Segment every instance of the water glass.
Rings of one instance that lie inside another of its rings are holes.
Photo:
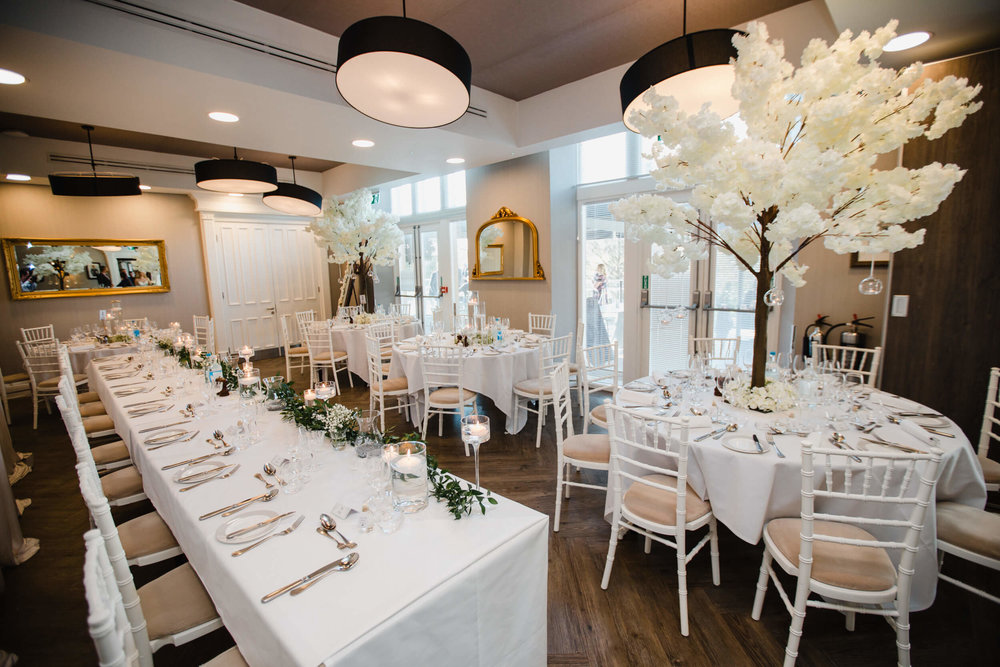
[[[302,490],[308,480],[306,473],[304,461],[294,456],[286,458],[276,457],[278,464],[276,465],[277,477],[282,481],[286,483],[279,487],[287,494],[295,494]],[[273,458],[271,464],[276,464]]]

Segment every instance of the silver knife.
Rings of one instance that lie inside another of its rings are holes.
[[[229,466],[227,471],[225,466],[216,470],[212,476],[180,489],[180,492],[185,492],[198,487],[208,482],[220,479],[225,479],[230,477],[240,469],[241,465],[239,462],[230,466]]]
[[[145,401],[131,404],[123,406],[123,408],[131,408],[150,404],[164,402],[169,399],[155,399],[153,400]]]
[[[358,552],[351,552],[348,556],[341,560],[341,564],[326,572],[292,589],[290,593],[293,597],[302,593],[309,588],[334,572],[341,571],[346,571],[350,569],[357,563],[359,556]]]
[[[722,428],[715,431],[704,434],[693,439],[696,443],[704,440],[715,435],[724,433],[727,429],[727,427]]]
[[[786,458],[782,451],[777,446],[772,434],[768,431],[765,435],[768,442],[770,446],[774,449],[776,453],[779,458]]]
[[[277,489],[272,489],[271,491],[249,498],[237,502],[232,504],[202,515],[199,518],[199,520],[204,520],[245,506],[265,498],[273,498],[277,493]]]
[[[250,526],[225,535],[226,539],[230,539],[247,534],[295,513],[294,511],[290,511],[262,521],[261,521]]]
[[[161,470],[167,470],[186,465],[203,461],[216,456],[223,456],[225,452],[230,450],[220,450],[222,451],[215,452],[167,465],[162,467]]]
[[[190,422],[190,420],[177,421],[179,422],[170,423],[144,429],[138,431],[138,433],[145,433],[177,425],[186,424]]]
[[[210,476],[217,471],[227,468],[228,464],[223,463],[217,467],[184,476],[177,479],[176,481],[181,483],[189,481],[194,481],[206,476]]]
[[[751,435],[757,449],[758,453],[763,453],[763,448],[758,437],[755,433]]]
[[[267,603],[297,587],[337,567],[344,567],[353,560],[357,560],[357,553],[353,552],[347,556],[333,561],[305,576],[262,597],[260,602]]]

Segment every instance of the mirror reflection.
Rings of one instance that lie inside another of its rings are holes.
[[[4,250],[12,298],[22,299],[136,292],[169,292],[164,243],[158,240],[110,240],[50,239],[4,239]]]
[[[544,279],[544,273],[538,261],[538,243],[537,230],[531,221],[519,216],[508,208],[502,207],[493,218],[482,225],[477,232],[475,266],[472,276],[476,279]]]

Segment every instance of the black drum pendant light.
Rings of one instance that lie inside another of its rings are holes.
[[[734,78],[734,68],[729,61],[738,55],[732,43],[733,36],[743,32],[729,29],[713,29],[686,34],[686,0],[684,0],[682,36],[655,48],[637,60],[625,73],[620,84],[621,103],[624,123],[629,130],[638,131],[629,119],[633,111],[647,109],[642,97],[651,86],[660,94],[676,98],[681,110],[691,114],[698,112],[704,103],[709,102],[713,111],[724,119],[739,110],[738,101],[732,97],[731,90]]]
[[[89,125],[80,126],[87,132],[87,136],[92,172],[62,172],[49,175],[50,186],[53,195],[68,196],[128,196],[141,194],[139,178],[128,174],[108,172],[97,172],[92,148],[91,133],[95,128]]]
[[[278,186],[276,168],[263,163],[238,159],[235,147],[233,159],[214,159],[201,161],[195,164],[196,181],[199,188],[217,192],[255,194],[274,191]]]
[[[471,61],[466,51],[455,39],[432,25],[406,17],[405,0],[402,17],[382,16],[364,19],[353,24],[344,31],[339,42],[336,81],[339,92],[352,107],[369,117],[391,125],[414,128],[438,127],[455,121],[464,114],[470,103],[471,75]]]
[[[263,203],[273,209],[286,214],[304,216],[318,216],[322,210],[322,196],[317,192],[309,188],[296,185],[294,161],[297,156],[289,156],[292,166],[293,183],[279,183],[277,189],[263,195]]]

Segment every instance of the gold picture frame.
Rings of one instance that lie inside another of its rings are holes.
[[[17,300],[118,295],[138,293],[163,293],[171,291],[164,240],[134,239],[3,238],[3,249],[11,298]],[[63,261],[59,259],[41,263],[31,258],[50,258],[49,249],[68,249],[63,251],[84,265],[72,273],[62,270]],[[119,272],[127,267],[143,274],[137,278],[149,284],[115,286],[125,281]],[[154,265],[152,254],[145,248],[156,249]],[[107,271],[102,280],[101,271]],[[45,271],[39,270],[40,266],[45,266]]]
[[[532,221],[518,215],[508,207],[501,207],[494,216],[479,227],[475,239],[475,260],[470,277],[474,280],[545,280],[545,275],[538,258],[538,234],[537,229]],[[493,225],[508,223],[526,226],[530,234],[530,259],[522,273],[527,275],[517,275],[508,270],[516,268],[513,264],[505,261],[504,256],[511,245],[507,243],[493,243],[494,238],[484,246],[481,246],[481,238],[484,232]],[[492,248],[499,248],[501,256],[501,271],[484,271],[481,262],[481,256]]]

